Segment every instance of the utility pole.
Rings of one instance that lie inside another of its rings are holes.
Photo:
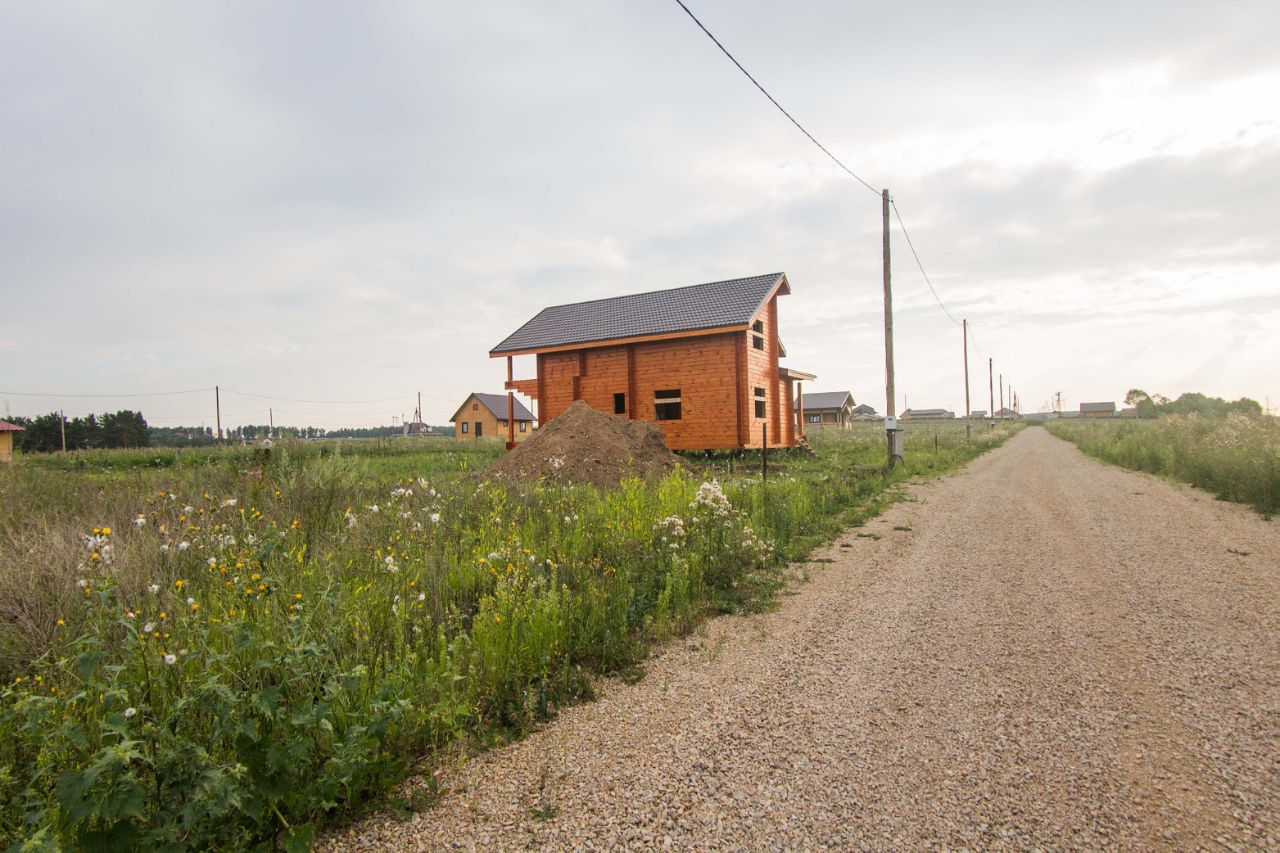
[[[993,359],[989,357],[989,423],[994,425],[995,412],[994,405],[994,391],[993,368]]]
[[[65,419],[65,412],[61,410],[59,411],[60,419],[61,447],[62,452],[66,452]]]
[[[964,341],[964,361],[965,383],[965,398],[966,402],[965,413],[966,439],[971,441],[971,413],[969,377],[967,337],[967,318],[962,321]]]
[[[219,386],[215,385],[215,403],[216,411],[217,433],[217,439],[219,444],[222,444],[223,436],[220,414],[220,391]]]
[[[274,439],[274,431],[273,408],[269,407],[269,437]]]
[[[1000,410],[1002,413],[1005,407],[1004,402],[1004,391],[1003,374],[999,374],[1001,394],[1000,392]]]
[[[890,200],[888,188],[882,190],[882,227],[884,314],[886,369],[886,433],[888,456],[888,467],[892,469],[897,458],[896,438],[897,428],[895,413],[894,359],[893,352],[892,310],[890,236]]]

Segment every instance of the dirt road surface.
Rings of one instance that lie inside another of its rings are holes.
[[[381,815],[334,833],[325,845],[353,849],[679,848],[840,849],[1280,849],[1280,525],[1196,491],[1103,465],[1036,427],[949,478],[910,489],[912,498],[816,555],[811,576],[771,614],[713,619],[703,632],[662,650],[638,685],[611,684],[600,700],[567,710],[544,730],[447,773],[438,803],[407,819]]]

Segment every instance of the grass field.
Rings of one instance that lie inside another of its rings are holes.
[[[1163,416],[1154,420],[1088,420],[1052,421],[1045,424],[1052,434],[1075,443],[1085,452],[1110,463],[1194,484],[1226,500],[1247,504],[1269,518],[1280,509],[1280,421],[1274,418],[1233,415],[1222,418],[1192,416]]]
[[[589,488],[497,485],[476,474],[502,451],[496,442],[355,441],[277,446],[269,459],[247,448],[177,451],[123,451],[21,458],[0,473],[0,677],[0,848],[25,841],[71,847],[244,847],[268,841],[305,849],[317,822],[354,814],[413,769],[449,750],[477,748],[518,735],[565,703],[589,697],[595,674],[635,673],[651,644],[688,630],[708,613],[767,606],[789,562],[877,511],[906,479],[951,470],[1006,438],[1008,432],[978,433],[966,444],[962,426],[939,424],[907,433],[907,464],[882,473],[883,433],[877,428],[813,437],[818,457],[772,453],[768,486],[760,485],[758,454],[692,455],[695,472],[602,493]]]

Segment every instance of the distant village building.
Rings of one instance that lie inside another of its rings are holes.
[[[13,455],[13,442],[15,433],[23,430],[23,428],[15,424],[0,419],[0,463],[7,463],[12,461]]]
[[[942,409],[914,409],[908,408],[901,413],[900,420],[941,420],[954,419],[955,415],[954,411]]]
[[[1130,418],[1135,419],[1139,417],[1138,409],[1135,407],[1127,407],[1121,409],[1116,413],[1116,417],[1123,418]]]
[[[986,410],[973,410],[970,414],[970,419],[986,419],[988,414]]]
[[[849,391],[823,392],[802,394],[796,403],[798,411],[802,411],[805,428],[826,429],[824,428],[847,429],[853,424],[854,399]]]
[[[460,440],[490,437],[505,438],[508,433],[508,397],[504,394],[474,392],[470,394],[451,418],[455,428],[455,438]],[[536,427],[535,416],[518,400],[514,400],[515,441],[526,440]]]
[[[997,419],[1006,419],[1015,420],[1021,417],[1020,413],[1013,409],[1005,406],[997,411],[994,417]]]
[[[882,419],[873,407],[865,403],[856,405],[852,411],[852,419],[856,421],[877,421]]]
[[[404,423],[403,434],[411,437],[434,438],[444,437],[444,434],[425,423],[420,421],[413,421]],[[505,398],[504,400],[504,414],[505,412]]]
[[[791,292],[785,273],[775,273],[545,308],[490,351],[490,357],[508,359],[508,387],[536,400],[539,421],[546,424],[580,399],[596,410],[627,418],[657,423],[672,449],[724,449],[758,447],[765,438],[770,447],[794,447],[803,435],[804,423],[797,424],[796,400],[804,382],[816,377],[778,364],[786,352],[778,333],[778,298]],[[512,374],[512,358],[523,355],[536,355],[536,378],[515,380]]]
[[[1109,418],[1115,416],[1116,410],[1116,406],[1114,402],[1094,402],[1090,403],[1081,403],[1079,409],[1081,416],[1087,418]]]

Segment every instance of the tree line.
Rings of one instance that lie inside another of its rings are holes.
[[[1199,392],[1187,392],[1172,400],[1158,393],[1152,395],[1140,389],[1131,389],[1124,398],[1126,405],[1136,408],[1138,417],[1150,419],[1163,415],[1188,415],[1193,414],[1209,417],[1224,417],[1233,413],[1251,416],[1262,416],[1263,406],[1252,398],[1243,397],[1232,402],[1219,397],[1211,397]]]
[[[162,447],[207,447],[219,442],[213,428],[204,426],[150,427],[141,412],[122,410],[114,413],[93,414],[64,420],[60,413],[54,412],[34,418],[10,417],[9,421],[24,429],[14,434],[14,448],[29,453],[55,452],[63,449],[64,427],[66,450]],[[255,442],[263,439],[378,438],[402,435],[402,429],[394,425],[331,430],[315,427],[272,427],[268,425],[243,425],[223,430],[224,443],[238,444]],[[433,428],[442,433],[452,435],[453,430],[451,426]]]

